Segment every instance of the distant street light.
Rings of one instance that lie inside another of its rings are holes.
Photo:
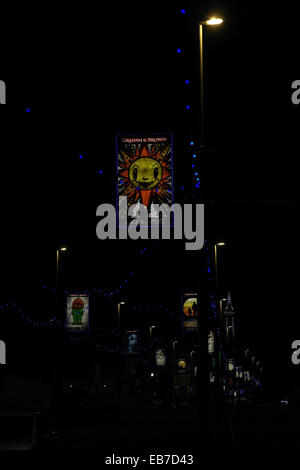
[[[219,242],[214,245],[215,263],[215,273],[216,291],[216,297],[218,300],[218,257],[217,248],[219,247],[223,247],[226,245],[225,242]]]
[[[222,300],[221,298],[219,302],[220,312],[220,316],[221,330],[223,333],[223,302],[226,302],[227,300],[226,298],[222,298]]]
[[[119,363],[117,381],[117,400],[119,412],[120,414],[121,406],[121,375],[122,359],[121,361],[122,355],[122,346],[121,325],[121,305],[125,305],[125,301],[122,301],[118,303],[118,315],[117,317],[119,338],[118,340],[119,344],[119,348],[118,359]]]
[[[121,305],[125,305],[125,302],[123,301],[121,302],[119,302],[118,305],[118,329],[120,332],[121,326]]]
[[[64,246],[59,248],[56,251],[56,285],[56,291],[58,291],[59,283],[59,270],[60,252],[64,252],[67,251],[67,247]]]
[[[152,340],[152,332],[155,327],[156,326],[150,326],[150,343]]]

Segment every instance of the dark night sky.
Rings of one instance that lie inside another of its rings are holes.
[[[228,242],[221,259],[220,275],[222,291],[231,290],[240,317],[273,318],[259,335],[261,347],[266,336],[266,350],[270,345],[272,330],[280,341],[280,318],[284,322],[285,338],[278,347],[286,351],[288,335],[297,333],[299,261],[298,236],[299,195],[298,174],[298,129],[300,110],[291,104],[291,82],[298,79],[300,61],[297,49],[300,35],[295,12],[289,6],[268,8],[257,3],[226,2],[226,8],[212,2],[199,2],[199,8],[188,9],[188,15],[179,15],[179,8],[163,9],[159,7],[76,9],[72,12],[51,10],[7,12],[7,20],[0,33],[1,49],[0,78],[6,80],[8,105],[1,108],[2,152],[2,267],[4,291],[12,295],[14,291],[54,281],[56,245],[62,242],[72,246],[72,253],[66,262],[66,277],[86,284],[114,286],[131,270],[142,274],[134,287],[148,298],[154,282],[162,297],[165,284],[169,295],[178,288],[186,259],[173,243],[167,248],[163,266],[158,268],[162,253],[141,260],[135,254],[137,245],[114,242],[101,242],[95,238],[96,208],[102,202],[113,202],[115,194],[114,179],[115,159],[114,136],[118,133],[173,132],[175,140],[174,157],[175,182],[188,190],[177,197],[189,201],[188,188],[192,186],[191,153],[187,144],[191,136],[197,141],[199,127],[198,44],[196,32],[197,17],[214,10],[228,20],[221,27],[206,29],[205,34],[206,133],[209,152],[206,238],[211,241],[223,239]],[[186,115],[185,104],[192,104],[191,112]],[[183,84],[186,78],[192,80],[189,88]],[[182,48],[182,54],[175,53],[178,47]]]

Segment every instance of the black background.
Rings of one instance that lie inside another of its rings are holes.
[[[1,108],[1,185],[2,245],[1,262],[3,303],[11,299],[21,300],[36,318],[48,317],[43,309],[34,307],[28,293],[37,292],[41,283],[55,284],[55,252],[58,245],[66,242],[73,251],[63,259],[66,285],[116,287],[131,271],[137,273],[127,294],[137,301],[150,302],[154,291],[157,301],[169,301],[174,311],[183,283],[196,283],[198,267],[186,277],[192,254],[184,252],[182,244],[164,243],[151,255],[140,257],[136,242],[98,241],[95,234],[97,205],[106,202],[115,203],[115,135],[119,133],[172,132],[174,137],[175,200],[190,202],[193,188],[191,151],[187,143],[193,138],[199,151],[199,78],[197,21],[210,12],[220,13],[227,20],[219,28],[206,28],[204,36],[206,144],[206,236],[213,256],[211,244],[220,240],[227,242],[220,254],[220,286],[224,296],[230,289],[238,317],[238,329],[246,345],[256,348],[265,364],[270,387],[297,387],[298,369],[290,364],[291,342],[299,337],[300,326],[298,318],[299,252],[298,220],[299,214],[298,130],[300,109],[291,102],[291,82],[299,78],[299,31],[294,6],[226,2],[226,6],[203,1],[181,16],[179,7],[158,6],[60,9],[41,7],[39,11],[27,7],[22,11],[4,10],[4,24],[1,28],[0,78],[7,83],[7,106]],[[186,103],[191,105],[191,112],[185,112]],[[187,87],[183,82],[188,78],[192,83]]]

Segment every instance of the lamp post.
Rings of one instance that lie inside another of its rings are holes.
[[[216,395],[215,395],[217,403],[221,399],[222,389],[222,357],[218,346],[218,342],[216,342],[215,347],[215,351],[216,365],[215,372],[216,376],[215,383],[216,387],[215,391]],[[220,310],[219,311],[220,317],[220,328],[222,324],[222,319],[221,317],[222,313],[222,309],[221,305],[222,301],[218,302],[219,296],[218,273],[218,247],[226,246],[224,242],[219,242],[214,245],[214,249],[215,271],[215,283],[216,305],[216,311]],[[218,319],[216,318],[214,327],[216,332],[217,337],[218,323]]]
[[[213,17],[205,21],[201,21],[199,24],[199,35],[200,57],[200,115],[201,119],[200,136],[200,144],[203,148],[205,143],[204,136],[204,77],[203,68],[204,70],[203,61],[203,26],[210,26],[222,24],[224,19]]]
[[[54,359],[53,364],[54,362],[53,377],[53,400],[55,405],[60,400],[62,388],[62,382],[61,359],[62,344],[59,336],[56,341],[56,345]],[[60,272],[60,252],[67,252],[67,247],[63,246],[56,249],[56,310],[57,308],[56,316],[59,317],[61,312],[60,313],[61,308],[60,299],[60,282],[59,284],[60,278],[59,274]]]
[[[121,327],[121,305],[125,305],[125,302],[123,301],[121,302],[119,302],[118,305],[118,318],[117,316],[118,322],[118,329],[120,333]]]
[[[152,334],[154,328],[155,328],[154,324],[153,326],[150,326],[150,344],[152,340]]]
[[[220,314],[220,320],[221,332],[221,336],[223,333],[223,302],[226,302],[227,300],[226,298],[222,298],[222,300],[221,298],[219,302]]]
[[[225,244],[224,242],[219,242],[214,245],[214,249],[215,267],[215,274],[216,292],[216,297],[218,300],[218,247],[222,247],[226,245]]]
[[[200,422],[206,421],[205,427],[210,427],[211,420],[209,414],[210,414],[208,405],[210,392],[209,387],[209,377],[208,354],[208,318],[202,318],[202,322],[198,321],[198,335],[199,349],[197,374],[198,396],[199,402]],[[204,72],[203,49],[203,27],[207,25],[219,24],[223,22],[223,20],[219,18],[211,18],[207,20],[199,22],[199,42],[200,64],[200,142],[200,146],[203,150],[205,144],[204,119]],[[200,375],[200,369],[202,372]]]
[[[119,413],[119,417],[120,419],[121,403],[121,377],[122,357],[122,345],[121,324],[121,305],[125,305],[124,301],[118,303],[118,311],[117,320],[118,324],[119,344],[119,355],[118,353],[119,359],[118,375],[117,384],[117,405]]]
[[[56,251],[56,289],[58,292],[59,282],[59,274],[60,256],[60,252],[63,252],[67,251],[67,247],[64,246],[59,248]]]

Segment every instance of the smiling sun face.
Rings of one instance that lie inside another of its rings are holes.
[[[159,204],[165,203],[172,204],[172,177],[171,154],[171,144],[166,142],[157,144],[134,144],[120,147],[118,155],[118,195],[127,197],[128,208],[138,202],[149,208],[152,203]]]
[[[137,188],[144,190],[149,190],[154,188],[158,185],[162,178],[163,170],[161,164],[157,161],[152,158],[144,157],[136,160],[132,163],[129,169],[129,178],[132,184]]]

